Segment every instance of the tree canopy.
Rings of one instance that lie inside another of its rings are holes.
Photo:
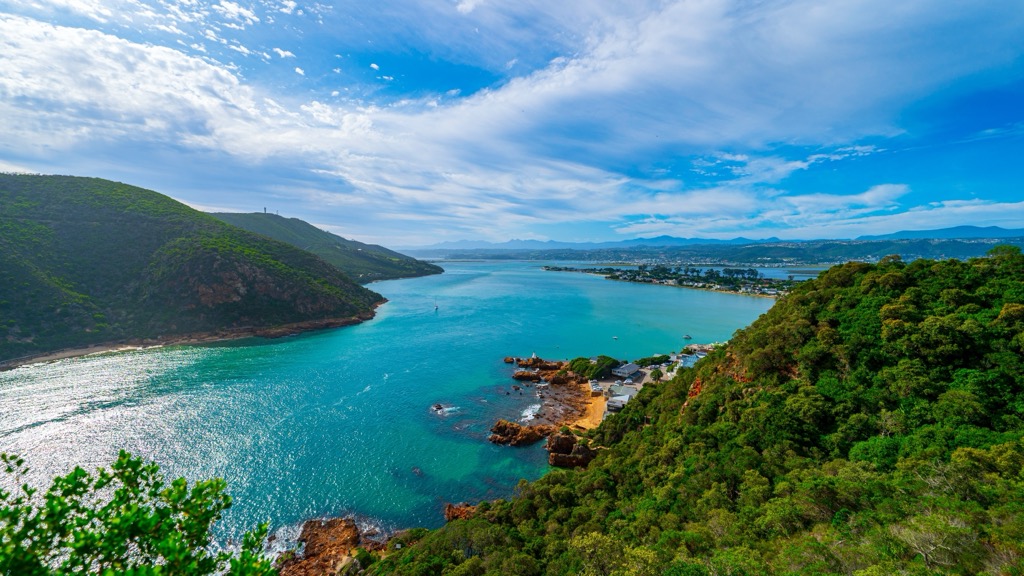
[[[262,548],[267,529],[266,524],[246,535],[238,553],[211,550],[211,526],[232,503],[225,491],[225,481],[218,479],[197,482],[190,488],[183,477],[166,483],[156,463],[147,463],[122,451],[114,463],[91,474],[80,468],[55,479],[44,494],[25,484],[13,491],[0,490],[0,574],[26,576],[77,574],[194,575],[222,574],[259,576],[275,573],[269,560],[263,557]],[[27,470],[23,459],[3,453],[0,459],[8,478],[17,478]]]

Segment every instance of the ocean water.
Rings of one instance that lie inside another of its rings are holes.
[[[446,262],[444,275],[377,283],[370,286],[390,299],[372,321],[356,326],[273,340],[253,339],[199,346],[178,346],[91,356],[23,367],[0,374],[0,451],[23,455],[32,469],[28,479],[38,486],[78,465],[90,469],[110,463],[120,448],[158,462],[168,477],[225,478],[235,503],[216,528],[222,543],[236,541],[244,531],[265,520],[286,542],[305,518],[350,514],[385,529],[441,525],[443,503],[507,497],[520,479],[535,479],[547,469],[543,447],[509,448],[486,443],[489,426],[497,419],[528,416],[537,398],[511,391],[511,368],[501,360],[508,355],[564,359],[601,354],[627,359],[680,350],[688,333],[695,343],[723,341],[772,306],[771,299],[612,281],[586,274],[543,272],[537,262]],[[439,413],[430,408],[438,402],[446,408]]]

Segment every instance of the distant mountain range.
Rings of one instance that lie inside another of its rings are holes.
[[[498,243],[468,240],[444,242],[432,245],[406,248],[404,252],[416,255],[436,254],[451,251],[478,250],[513,251],[532,250],[594,250],[643,247],[671,247],[704,245],[711,246],[735,246],[778,243],[783,241],[775,237],[757,240],[741,237],[726,240],[703,238],[682,238],[664,235],[651,238],[640,238],[609,242],[570,242],[527,240],[516,239]],[[934,239],[973,239],[1024,238],[1024,229],[1006,229],[999,227],[958,226],[950,228],[932,230],[902,231],[889,234],[857,237],[856,241]],[[818,242],[822,240],[792,240],[787,242]]]
[[[212,213],[211,215],[234,226],[284,242],[315,254],[343,271],[350,277],[362,284],[380,280],[421,276],[442,273],[443,269],[438,266],[418,260],[383,247],[347,239],[325,231],[297,218],[287,218],[267,213]]]
[[[1024,229],[1006,229],[995,226],[984,227],[970,226],[959,226],[949,228],[930,230],[908,231],[902,231],[890,234],[857,237],[858,240],[883,240],[906,239],[983,239],[1006,238],[1017,238],[1024,237]]]
[[[776,238],[757,240],[740,237],[726,240],[698,238],[681,238],[663,235],[651,238],[640,238],[610,242],[586,242],[580,243],[555,241],[521,240],[515,239],[499,243],[469,240],[445,242],[428,246],[410,247],[403,251],[410,253],[424,253],[430,251],[463,250],[563,250],[567,249],[586,250],[643,247],[706,245],[744,245],[780,241]]]

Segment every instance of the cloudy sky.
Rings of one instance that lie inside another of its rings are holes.
[[[1017,1],[817,0],[371,0],[0,0],[0,170],[104,177],[153,189],[204,210],[273,212],[298,217],[344,236],[391,246],[412,246],[459,239],[600,241],[649,236],[827,238],[969,224],[1024,228],[1024,12]]]

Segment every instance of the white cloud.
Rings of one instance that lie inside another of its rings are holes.
[[[375,63],[371,63],[369,67],[376,71],[380,69],[379,65],[378,65]]]
[[[155,24],[151,27],[168,33],[177,35],[181,36],[185,36],[187,34],[185,32],[173,25]]]
[[[296,67],[294,70],[297,74],[305,76],[305,71],[301,68],[300,67]]]
[[[278,10],[283,13],[289,14],[293,13],[298,4],[292,0],[283,0]]]
[[[459,0],[456,6],[457,11],[462,14],[468,14],[474,10],[478,5],[482,4],[483,0]]]
[[[851,195],[827,194],[823,193],[813,194],[791,195],[781,197],[782,201],[794,207],[799,214],[825,214],[830,215],[836,211],[856,208],[874,210],[881,210],[893,208],[898,206],[896,200],[905,195],[910,191],[908,186],[904,184],[881,184],[872,187],[863,193]]]
[[[199,59],[168,48],[136,44],[94,31],[56,26],[17,17],[0,16],[0,52],[5,54],[3,72],[0,76],[0,91],[6,95],[0,107],[5,120],[2,141],[40,150],[128,138],[173,138],[186,143],[202,142],[222,127],[239,123],[257,122],[250,89],[243,86],[233,74]],[[14,102],[29,103],[29,113]]]
[[[98,22],[104,23],[114,18],[115,12],[110,8],[108,3],[101,0],[42,0],[41,5],[53,9],[70,11],[85,16]]]
[[[226,18],[233,20],[246,25],[251,25],[259,22],[260,20],[253,11],[229,0],[220,0],[218,4],[212,6],[213,10],[219,13]]]
[[[285,50],[276,47],[272,49],[275,53],[277,53],[280,58],[294,58],[295,54],[289,51]]]

